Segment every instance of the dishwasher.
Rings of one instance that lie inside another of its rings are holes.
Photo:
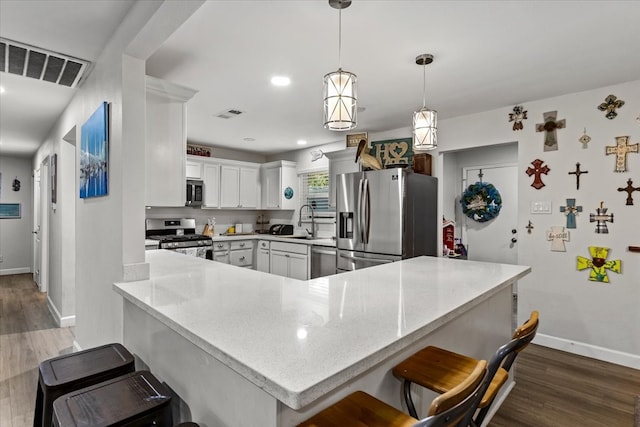
[[[336,274],[336,249],[331,247],[313,245],[311,249],[311,279]]]

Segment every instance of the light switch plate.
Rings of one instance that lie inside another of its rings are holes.
[[[533,201],[535,202],[531,202],[530,211],[530,213],[535,214],[551,214],[552,212],[552,205],[551,201]]]

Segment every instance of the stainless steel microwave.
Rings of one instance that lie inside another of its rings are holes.
[[[186,185],[186,199],[185,206],[197,207],[202,206],[203,202],[204,192],[204,185],[203,181],[197,180],[187,180]]]

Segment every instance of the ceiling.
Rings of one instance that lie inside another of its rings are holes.
[[[479,1],[356,0],[342,12],[342,68],[358,75],[358,127],[351,132],[374,132],[410,126],[412,112],[423,105],[423,68],[415,64],[417,54],[432,53],[436,60],[426,67],[426,104],[439,111],[439,120],[639,79],[640,57],[638,53],[640,3],[636,1]],[[326,130],[322,125],[322,75],[338,69],[338,10],[331,8],[326,0],[274,1],[206,1],[148,60],[146,73],[199,91],[188,104],[188,138],[190,142],[269,154],[302,148],[295,143],[302,138],[311,146],[344,140],[345,133]],[[131,3],[118,0],[82,2],[0,0],[0,36],[43,47],[93,61]],[[46,86],[52,84],[0,73],[1,85],[15,85],[20,94],[20,103],[8,98],[9,90],[2,95],[2,121],[0,153],[14,147],[33,152],[73,94]],[[292,80],[289,87],[275,87],[269,83],[273,75],[286,75]],[[244,112],[230,120],[215,117],[229,108]],[[85,25],[78,27],[70,24],[82,15]]]

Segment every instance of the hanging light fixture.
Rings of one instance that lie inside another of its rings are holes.
[[[434,61],[433,55],[429,54],[423,54],[416,57],[416,64],[423,66],[423,104],[422,108],[413,114],[413,151],[422,151],[435,149],[437,146],[437,111],[426,108],[426,66]]]
[[[350,6],[352,0],[329,0],[329,5],[334,8],[339,10],[339,66],[338,70],[324,75],[324,127],[331,130],[344,131],[355,128],[357,124],[357,88],[356,86],[357,76],[350,72],[342,70],[341,65],[341,10]]]

